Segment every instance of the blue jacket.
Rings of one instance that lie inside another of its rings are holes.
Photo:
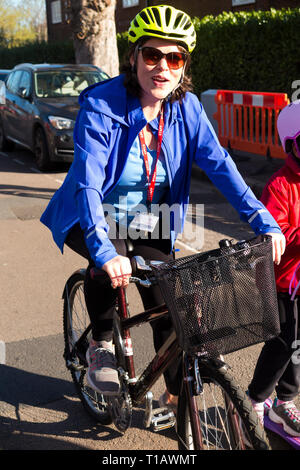
[[[141,129],[147,124],[138,98],[133,97],[127,93],[123,83],[124,75],[116,77],[92,86],[83,91],[79,99],[81,107],[76,122],[74,133],[74,160],[62,186],[57,190],[42,216],[41,221],[51,230],[54,240],[62,252],[66,236],[74,224],[79,222],[83,230],[87,247],[96,266],[100,267],[117,254],[108,236],[108,227],[103,213],[102,202],[104,198],[116,185],[122,173],[132,144]],[[162,146],[166,160],[170,189],[166,204],[180,206],[180,227],[172,226],[170,235],[173,247],[177,236],[183,227],[186,209],[188,205],[192,163],[196,162],[237,211],[242,221],[248,221],[255,233],[280,232],[280,228],[274,219],[252,192],[238,172],[235,164],[229,155],[221,146],[198,98],[193,93],[187,93],[183,103],[165,103],[165,123]],[[153,132],[157,135],[158,122],[156,118],[151,124]]]

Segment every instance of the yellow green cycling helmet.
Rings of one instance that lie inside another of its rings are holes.
[[[148,36],[157,38],[166,39],[182,43],[187,49],[191,53],[195,47],[196,43],[196,35],[194,27],[190,17],[185,13],[169,5],[161,5],[144,8],[131,22],[128,32],[128,38],[130,43],[134,43],[143,37]]]

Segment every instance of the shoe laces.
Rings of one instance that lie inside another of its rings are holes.
[[[292,420],[296,423],[300,423],[300,412],[297,408],[293,401],[289,401],[284,404],[284,409],[285,411]]]
[[[90,356],[91,364],[92,369],[96,369],[104,367],[113,368],[115,367],[115,358],[113,352],[105,348],[97,347],[95,348],[91,348],[90,352]]]

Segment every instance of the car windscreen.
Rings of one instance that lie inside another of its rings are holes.
[[[82,91],[89,86],[109,78],[104,72],[98,71],[84,71],[62,70],[56,70],[54,71],[48,71],[36,72],[34,81],[35,87],[35,92],[37,97],[52,98],[59,98],[79,96]]]

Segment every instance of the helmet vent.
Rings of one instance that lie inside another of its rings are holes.
[[[169,38],[180,39],[184,38],[185,35],[177,33],[165,33],[161,31],[158,31],[147,28],[144,28],[144,32],[152,34],[153,36],[160,37],[165,37]]]
[[[176,18],[175,22],[174,23],[174,28],[176,29],[178,26],[183,16],[183,14],[181,13],[179,13]]]
[[[169,26],[171,17],[171,10],[172,9],[168,8],[166,10],[166,25]]]
[[[131,22],[128,32],[128,39],[130,43],[134,43],[141,38],[148,36],[156,38],[167,39],[180,42],[190,54],[194,50],[196,43],[196,35],[193,23],[189,15],[169,5],[164,5],[150,6],[145,8],[140,12],[136,16]],[[149,3],[157,3],[155,2],[146,2]]]
[[[149,25],[150,23],[149,19],[147,15],[143,10],[140,14],[140,16],[144,21],[145,23]]]
[[[155,20],[155,17],[154,16],[151,8],[148,9],[148,14],[150,15],[151,19],[151,20],[154,24]]]
[[[154,15],[158,26],[161,27],[162,27],[161,20],[159,12],[160,11],[156,8],[152,8],[152,11]]]

